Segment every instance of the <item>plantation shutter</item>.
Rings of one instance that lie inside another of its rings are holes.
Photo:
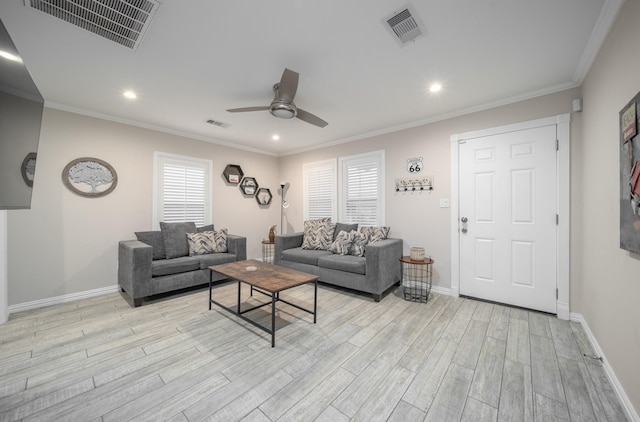
[[[304,164],[303,167],[304,215],[304,220],[316,219],[330,217],[335,221],[336,215],[336,160],[327,160],[326,161]]]
[[[198,227],[210,223],[209,213],[211,161],[192,159],[188,157],[178,158],[167,155],[159,155],[157,164],[159,173],[157,181],[158,189],[157,195],[158,201],[158,222],[194,222]]]
[[[384,151],[376,152],[341,158],[340,174],[341,184],[341,205],[340,222],[349,224],[357,223],[361,226],[384,226]]]

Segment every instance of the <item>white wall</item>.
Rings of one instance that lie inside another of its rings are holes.
[[[571,100],[580,97],[580,89],[574,89],[498,108],[388,134],[308,152],[282,157],[280,166],[282,178],[292,183],[286,197],[292,205],[286,210],[288,232],[301,231],[303,227],[302,188],[302,164],[343,156],[378,150],[385,150],[386,166],[386,225],[391,227],[390,237],[403,238],[405,255],[409,253],[409,248],[413,246],[424,246],[427,254],[435,260],[433,278],[434,285],[445,288],[451,288],[451,266],[450,239],[451,233],[450,208],[439,208],[439,199],[451,199],[451,176],[450,139],[451,135],[571,112]],[[395,178],[411,176],[406,169],[406,160],[412,157],[423,157],[425,167],[421,174],[434,176],[434,190],[429,192],[395,192]]]
[[[576,161],[580,163],[579,173],[573,183],[573,195],[581,198],[574,206],[573,254],[576,258],[575,267],[581,269],[572,275],[579,286],[572,298],[578,312],[583,315],[635,409],[640,409],[640,311],[640,256],[619,249],[619,198],[620,194],[619,165],[619,112],[640,90],[640,59],[638,43],[640,39],[640,1],[626,1],[620,13],[618,19],[602,48],[583,85],[584,106],[582,146]]]
[[[239,164],[247,176],[255,177],[261,186],[268,187],[276,197],[279,181],[278,158],[244,151],[57,110],[46,108],[43,119],[31,210],[8,211],[8,274],[9,306],[117,285],[117,241],[135,238],[134,231],[152,230],[152,191],[153,151],[159,151],[213,160],[213,222],[217,228],[228,228],[229,232],[247,236],[247,256],[261,259],[261,240],[267,237],[269,224],[279,224],[279,202],[275,201],[267,208],[260,207],[254,198],[244,198],[237,186],[227,186],[221,174],[227,164]],[[82,157],[96,157],[114,166],[118,176],[118,187],[108,196],[97,198],[85,198],[70,192],[61,181],[62,170],[69,161]]]

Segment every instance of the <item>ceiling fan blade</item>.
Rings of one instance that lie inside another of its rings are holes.
[[[248,107],[232,109],[227,109],[226,111],[234,113],[237,112],[243,112],[260,111],[269,110],[270,106],[255,106],[253,107]]]
[[[294,97],[296,95],[299,77],[298,73],[286,68],[284,69],[279,85],[278,94],[279,98],[289,103],[293,102]]]
[[[322,128],[328,125],[328,123],[320,118],[306,111],[299,108],[298,107],[296,117],[306,122],[317,126]]]

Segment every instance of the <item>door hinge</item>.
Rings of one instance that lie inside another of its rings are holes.
[[[464,139],[458,141],[460,145],[461,144],[465,144],[467,141]]]
[[[556,288],[556,299],[560,298],[559,297],[559,290],[560,289]]]
[[[559,151],[559,141],[560,140],[556,139],[556,151]]]
[[[559,225],[559,214],[556,214],[556,225]]]

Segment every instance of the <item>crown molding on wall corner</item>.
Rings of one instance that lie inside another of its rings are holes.
[[[595,355],[601,357],[606,376],[613,387],[618,398],[622,404],[629,420],[633,422],[640,422],[640,417],[634,407],[609,363],[585,319],[582,314],[576,313],[570,313],[570,320],[581,324],[587,336],[588,340],[594,351]]]
[[[605,0],[603,7],[590,36],[577,67],[572,80],[578,85],[582,84],[592,65],[602,45],[606,39],[618,16],[620,10],[625,0]]]
[[[77,108],[58,103],[45,101],[45,107],[96,118],[132,126],[156,131],[182,137],[235,149],[276,157],[279,155],[272,152],[257,149],[222,141],[212,138],[201,136],[186,132],[171,129],[159,126],[126,119],[118,117]]]

